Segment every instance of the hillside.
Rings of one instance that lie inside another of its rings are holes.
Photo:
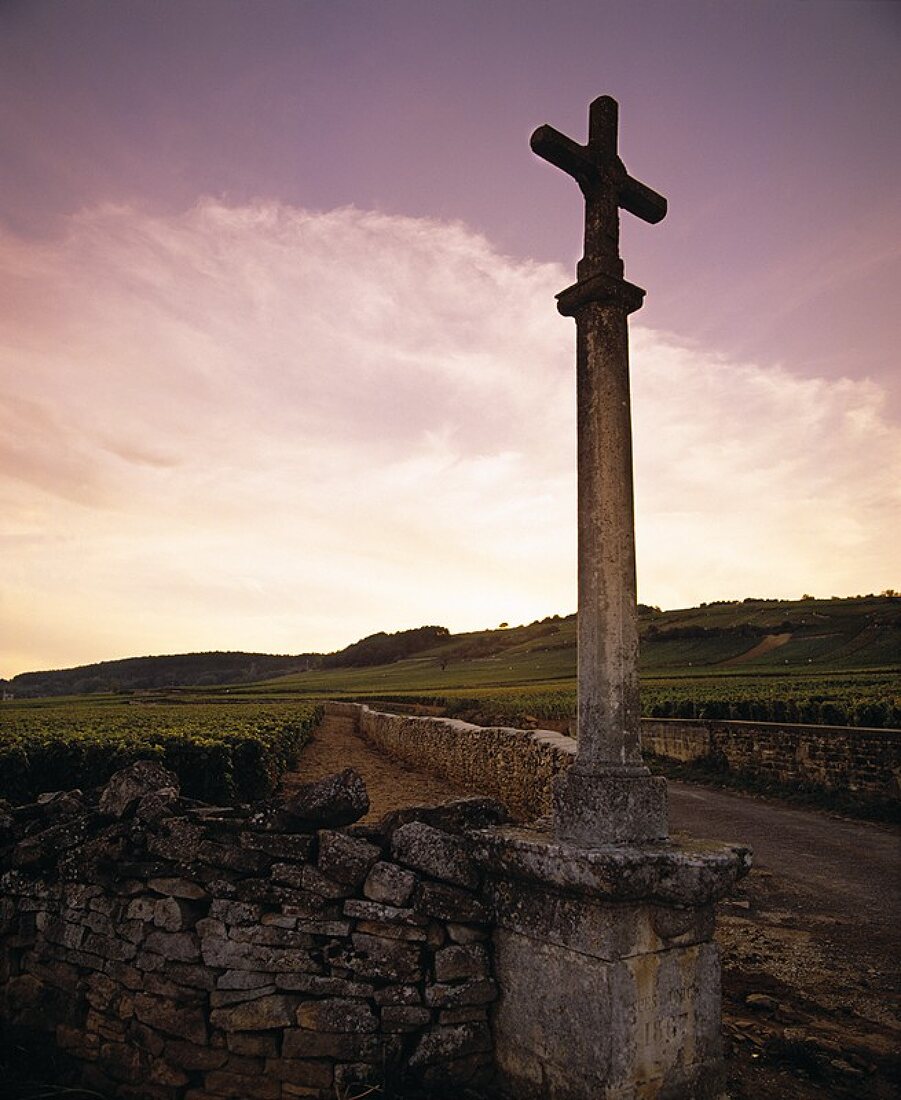
[[[277,694],[290,691],[331,693],[361,690],[436,690],[571,679],[575,675],[576,617],[554,615],[530,624],[452,635],[444,627],[430,626],[388,634],[380,632],[331,654],[308,653],[290,656],[249,653],[209,653],[123,659],[59,671],[24,673],[3,686],[17,698],[186,687],[214,689],[224,685]],[[829,599],[724,601],[667,612],[640,604],[641,672],[645,676],[749,675],[901,668],[901,597],[893,595]]]

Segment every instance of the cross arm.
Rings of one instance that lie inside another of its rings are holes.
[[[551,126],[546,124],[537,128],[530,137],[530,146],[534,153],[574,177],[583,189],[591,187],[598,177],[597,167],[590,157],[587,149]]]
[[[626,175],[619,189],[619,204],[625,209],[634,215],[652,224],[656,224],[663,219],[667,212],[667,199],[630,176]]]

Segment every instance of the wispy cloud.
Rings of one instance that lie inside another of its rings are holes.
[[[0,239],[0,338],[3,549],[2,672],[136,653],[223,647],[290,651],[337,646],[371,630],[439,621],[458,629],[526,619],[575,607],[573,324],[555,315],[552,296],[568,279],[556,265],[513,262],[463,226],[344,209],[318,214],[269,203],[237,208],[207,201],[176,218],[119,206],[85,211],[52,243]],[[871,590],[888,584],[898,500],[899,442],[873,384],[799,379],[787,372],[730,362],[632,325],[641,597],[667,605],[732,595]]]

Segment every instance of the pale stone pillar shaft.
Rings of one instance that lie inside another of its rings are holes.
[[[634,843],[667,837],[665,780],[651,776],[641,759],[633,486],[627,318],[643,301],[644,291],[615,275],[597,272],[557,295],[559,312],[576,319],[577,328],[578,480],[578,748],[574,764],[555,789],[555,819],[558,836],[582,843]]]
[[[578,769],[591,772],[641,767],[634,519],[627,318],[625,303],[616,301],[590,301],[577,312],[578,505]]]

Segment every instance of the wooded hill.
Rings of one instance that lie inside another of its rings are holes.
[[[427,626],[390,634],[379,632],[331,654],[306,653],[290,656],[233,652],[217,652],[123,659],[62,670],[26,673],[0,684],[17,698],[185,687],[250,684],[262,681],[310,686],[322,676],[323,689],[328,689],[328,670],[375,668],[414,658],[418,665],[466,679],[503,660],[552,680],[575,675],[576,617],[554,615],[529,624],[454,635],[442,626]],[[665,611],[639,604],[642,671],[649,672],[682,669],[728,671],[741,664],[747,673],[800,669],[863,669],[901,666],[901,597],[893,594],[831,599],[717,601],[694,608]]]

